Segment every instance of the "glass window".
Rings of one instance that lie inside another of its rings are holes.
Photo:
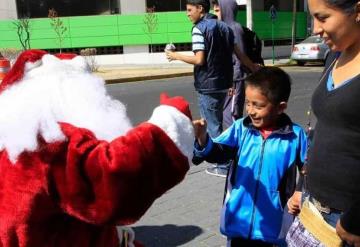
[[[17,5],[17,9],[19,18],[24,17],[36,18],[47,17],[48,15],[48,10],[52,8],[55,9],[60,17],[69,16],[99,15],[104,14],[112,14],[119,13],[119,8],[117,0],[87,0],[85,5],[83,0],[16,0]]]
[[[150,8],[155,7],[155,11],[158,12],[178,11],[182,11],[186,10],[186,0],[147,0],[146,3],[148,8]]]

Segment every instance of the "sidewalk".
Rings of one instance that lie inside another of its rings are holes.
[[[146,64],[142,65],[130,65],[111,67],[100,67],[99,71],[95,73],[101,77],[105,80],[107,84],[127,82],[148,80],[161,79],[175,77],[185,76],[189,76],[193,74],[193,66],[185,64],[172,64],[168,63],[170,64],[150,65]]]
[[[186,247],[226,247],[226,238],[219,232],[220,218],[220,211],[222,203],[225,183],[225,178],[222,178],[206,174],[204,170],[210,165],[205,163],[198,166],[191,166],[190,170],[184,180],[157,200],[155,202],[141,219],[136,224],[132,226],[138,240],[142,242],[147,247],[175,247],[179,246]]]
[[[193,74],[193,66],[180,61],[176,61],[168,62],[165,53],[136,53],[132,54],[112,55],[101,56],[101,55],[96,58],[97,63],[101,65],[98,72],[96,74],[103,78],[108,84],[115,83],[148,80],[159,79],[183,76],[189,76]],[[279,46],[275,48],[275,54],[277,58],[275,59],[273,65],[272,57],[272,47],[263,47],[262,56],[265,60],[265,64],[270,66],[274,65],[277,66],[288,66],[290,54],[290,46]],[[190,51],[186,52],[180,52],[187,55],[194,54]]]
[[[158,64],[150,65],[152,64],[137,64],[129,65],[107,66],[100,67],[99,71],[95,73],[101,77],[105,80],[107,84],[127,82],[149,80],[169,78],[173,77],[188,76],[193,75],[193,65],[182,63],[175,63],[166,61],[166,63]],[[289,59],[277,59],[273,62],[275,66],[288,66]],[[270,59],[265,60],[265,65],[273,66],[271,58]]]

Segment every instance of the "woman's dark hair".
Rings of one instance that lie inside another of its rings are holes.
[[[262,94],[266,96],[272,104],[276,105],[283,101],[287,102],[289,98],[291,90],[291,80],[288,74],[281,69],[277,67],[265,67],[267,66],[261,68],[257,71],[251,74],[245,78],[245,87],[250,86],[258,88],[262,93]]]
[[[210,10],[210,1],[208,0],[187,0],[186,3],[186,4],[195,5],[195,6],[198,5],[202,6],[204,9],[205,13],[208,13]]]
[[[358,0],[325,0],[326,3],[330,6],[334,7],[343,11],[346,13],[351,14],[355,12],[355,7],[358,2]]]

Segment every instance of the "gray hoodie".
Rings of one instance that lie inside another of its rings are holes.
[[[221,15],[222,21],[229,25],[233,32],[235,38],[234,43],[237,44],[241,51],[244,52],[244,45],[242,37],[244,32],[240,24],[237,22],[235,20],[236,15],[238,7],[236,1],[234,0],[218,0],[221,12]],[[234,55],[233,54],[234,66],[234,81],[235,83],[241,79],[242,78],[241,63],[239,59]]]

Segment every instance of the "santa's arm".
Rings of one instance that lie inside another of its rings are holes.
[[[155,110],[150,122],[141,124],[123,136],[116,139],[110,143],[97,140],[89,131],[62,123],[62,128],[69,141],[68,145],[66,161],[63,166],[53,167],[55,184],[63,209],[69,214],[82,220],[96,224],[115,223],[124,225],[133,223],[141,217],[151,205],[153,201],[182,180],[189,168],[188,158],[184,155],[189,149],[186,145],[192,146],[193,138],[191,120],[171,106],[161,106]],[[158,127],[157,124],[163,122],[157,118],[164,117],[165,125]],[[183,129],[189,129],[187,133]]]

